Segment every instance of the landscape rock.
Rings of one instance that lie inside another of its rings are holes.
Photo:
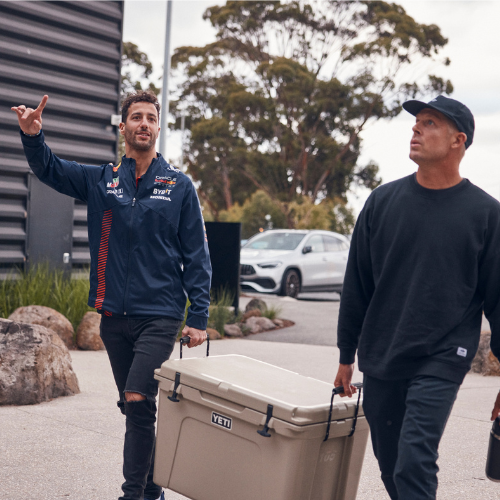
[[[57,397],[73,395],[80,392],[77,378],[72,368],[71,359],[68,349],[62,340],[53,330],[37,324],[24,324],[0,318],[0,405],[22,405],[37,404]]]
[[[276,318],[272,320],[275,325],[280,328],[284,326],[285,322],[282,319]]]
[[[221,337],[220,333],[216,330],[211,328],[207,328],[206,330],[209,337],[210,341],[214,340],[218,340],[222,338]]]
[[[224,332],[225,336],[232,337],[243,337],[243,335],[242,331],[238,325],[234,324],[228,324],[224,325]]]
[[[476,373],[480,373],[485,376],[500,376],[500,363],[491,351],[490,347],[491,333],[490,331],[483,331],[480,338],[479,347],[475,357],[472,362],[471,371]]]
[[[253,298],[247,305],[245,309],[245,313],[254,309],[258,309],[262,312],[266,311],[267,307],[266,303],[262,300],[258,298]]]
[[[64,315],[53,309],[48,307],[37,305],[18,307],[8,318],[12,321],[25,324],[37,324],[52,329],[63,341],[68,348],[74,348],[74,330],[72,324]]]
[[[246,321],[246,325],[250,330],[251,333],[258,333],[264,331],[270,330],[275,328],[277,326],[270,319],[263,317],[251,317]]]
[[[261,317],[262,315],[262,311],[261,313],[260,309],[253,309],[244,313],[242,317],[242,322],[246,322],[250,317]]]
[[[78,348],[84,350],[92,350],[90,351],[104,350],[105,348],[100,336],[100,331],[101,315],[96,312],[88,311],[83,317],[77,329],[76,339]]]

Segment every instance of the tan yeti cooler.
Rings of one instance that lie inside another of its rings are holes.
[[[195,359],[168,360],[154,374],[159,383],[159,403],[154,482],[195,500],[355,500],[369,429],[360,407],[354,434],[350,437],[358,397],[334,399],[328,438],[325,442],[333,385],[240,355],[226,355]]]

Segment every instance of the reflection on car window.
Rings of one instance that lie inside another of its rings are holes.
[[[344,250],[348,250],[349,248],[348,244],[338,238],[329,236],[323,236],[325,246],[325,250],[328,252],[335,252]]]
[[[305,233],[291,233],[282,232],[278,233],[265,233],[252,239],[242,248],[251,249],[281,250],[294,250],[305,236]]]
[[[336,252],[342,250],[342,244],[343,242],[337,238],[328,236],[323,236],[324,241],[327,253],[328,252]]]
[[[323,241],[323,237],[320,235],[313,235],[308,241],[306,245],[312,247],[312,252],[324,252],[325,250]]]

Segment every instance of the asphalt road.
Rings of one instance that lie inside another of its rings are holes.
[[[265,301],[268,307],[281,308],[277,316],[295,322],[294,326],[278,330],[250,335],[245,339],[254,340],[332,346],[337,346],[337,325],[340,297],[337,293],[314,293],[300,294],[297,299],[272,295],[245,292],[244,296],[240,298],[240,308],[243,312],[247,304],[252,298],[256,297]]]

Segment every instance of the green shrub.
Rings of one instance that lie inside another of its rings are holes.
[[[230,307],[233,303],[234,297],[227,289],[222,289],[217,293],[212,295],[211,304],[209,310],[209,326],[219,332],[224,337],[224,325],[231,322],[234,318],[234,313]]]
[[[62,271],[51,270],[47,264],[33,266],[29,271],[20,271],[19,275],[13,275],[0,282],[0,315],[6,319],[17,307],[33,305],[45,306],[56,310],[65,316],[72,323],[75,332],[84,314],[95,309],[87,305],[89,290],[89,281],[85,279],[67,279]]]
[[[280,306],[272,306],[270,307],[266,307],[266,309],[262,312],[262,316],[272,320],[276,319],[281,313],[282,311],[282,307]]]

